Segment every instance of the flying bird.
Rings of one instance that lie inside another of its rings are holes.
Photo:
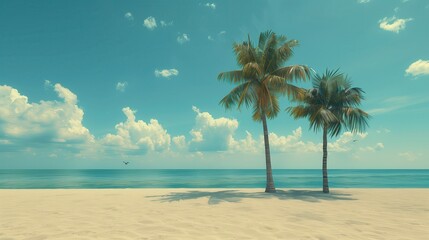
[[[124,164],[127,165],[130,163],[128,162],[123,161]]]
[[[353,143],[358,141],[359,140],[355,139],[354,138]]]

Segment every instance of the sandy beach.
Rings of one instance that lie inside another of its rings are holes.
[[[88,190],[84,189],[66,190],[0,190],[0,240],[25,239],[41,240],[46,239],[321,239],[407,239],[418,240],[429,239],[429,189],[334,189],[330,195],[323,194],[317,189],[294,190],[284,189],[275,194],[263,194],[261,189],[108,189]]]

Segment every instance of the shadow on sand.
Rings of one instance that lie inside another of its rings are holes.
[[[253,192],[248,192],[237,190],[208,191],[199,191],[191,190],[193,191],[181,192],[173,192],[166,195],[148,196],[148,198],[155,198],[155,201],[166,202],[170,202],[184,200],[189,200],[201,198],[208,198],[208,204],[212,205],[221,203],[222,202],[240,202],[241,200],[246,198],[251,199],[271,199],[276,198],[280,200],[300,200],[310,202],[318,202],[322,200],[357,200],[347,193],[333,192],[326,194],[320,191],[312,190],[279,190],[275,193]]]

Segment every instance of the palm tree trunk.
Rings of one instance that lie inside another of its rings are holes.
[[[323,180],[323,192],[325,193],[329,193],[328,177],[327,164],[327,154],[328,156],[327,147],[327,127],[325,126],[323,130],[323,158],[322,162]]]
[[[265,192],[272,193],[276,192],[276,191],[272,174],[271,159],[270,154],[269,141],[267,125],[266,118],[265,114],[262,114],[261,119],[262,119],[264,135],[265,150],[266,166],[266,187]]]

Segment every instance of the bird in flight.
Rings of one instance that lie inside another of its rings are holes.
[[[359,140],[355,139],[354,138],[353,142],[357,142]]]
[[[124,164],[127,165],[130,163],[128,162],[123,161]]]

